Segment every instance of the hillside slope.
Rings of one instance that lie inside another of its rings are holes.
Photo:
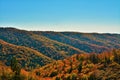
[[[54,61],[51,63],[39,68],[35,69],[31,71],[24,71],[26,70],[22,69],[19,76],[20,80],[120,80],[120,49],[116,50],[113,50],[108,52],[104,52],[100,54],[93,53],[91,54],[76,54],[70,57],[63,60]],[[11,69],[9,65],[9,67],[4,65],[4,64],[0,62],[0,80],[4,80],[2,79],[9,80],[13,80],[14,76],[14,72]]]
[[[62,43],[67,44],[79,49],[84,51],[85,52],[89,53],[93,52],[100,53],[106,50],[112,49],[116,48],[114,49],[119,49],[120,47],[120,34],[106,34],[90,33],[86,33],[70,32],[46,32],[34,31],[35,34],[42,35],[53,40],[55,40]]]
[[[51,32],[33,31],[29,31],[21,30],[13,28],[0,28],[0,39],[1,39],[9,43],[14,44],[19,46],[23,46],[31,48],[41,53],[46,56],[47,56],[52,59],[59,60],[59,59],[63,59],[70,56],[74,54],[85,53],[93,53],[91,52],[100,53],[106,51],[108,51],[114,49],[119,49],[120,47],[120,34],[105,34],[91,33],[87,33],[69,32]]]
[[[45,79],[52,80],[120,80],[120,74],[119,76],[120,72],[120,49],[116,50],[114,50],[109,52],[105,52],[100,54],[94,54],[96,53],[90,54],[81,54],[73,55],[73,56],[63,60],[59,60],[45,66],[41,68],[37,69],[36,69],[33,71],[34,75],[35,77],[36,75],[36,79],[41,80],[47,80]]]
[[[22,67],[27,68],[33,68],[45,65],[53,61],[53,60],[39,52],[30,48],[22,46],[17,46],[6,42],[2,40],[0,40],[0,61],[4,62],[6,65],[10,65],[10,61],[13,56],[15,56],[18,60],[22,66]]]
[[[61,43],[57,41],[55,41],[41,35],[41,36],[35,34],[29,31],[20,30],[13,28],[0,28],[0,39],[1,39],[7,42],[20,46],[24,46],[35,49],[36,50],[51,58],[54,59],[59,60],[57,59],[62,59],[73,54],[78,53],[84,53],[84,51],[80,50],[69,45],[67,45],[63,43]]]

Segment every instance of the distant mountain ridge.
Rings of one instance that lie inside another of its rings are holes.
[[[28,47],[35,50],[48,57],[55,60],[63,59],[74,54],[85,53],[100,53],[106,51],[108,51],[112,49],[119,49],[120,47],[120,34],[106,34],[92,33],[88,33],[70,32],[61,32],[43,31],[31,31],[21,30],[14,28],[0,28],[0,39],[11,44],[13,44],[19,46],[23,46]]]

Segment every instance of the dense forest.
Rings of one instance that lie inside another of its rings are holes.
[[[23,69],[21,69],[20,64],[19,64],[17,59],[14,57],[10,60],[11,66],[8,67],[4,65],[1,62],[0,67],[0,79],[3,80],[119,80],[120,78],[120,49],[116,50],[113,50],[108,52],[104,52],[100,54],[93,53],[89,54],[84,53],[82,54],[76,54],[70,57],[63,60],[60,60],[54,61],[51,63],[42,67],[38,68],[35,69],[31,71],[27,71]]]
[[[119,80],[120,78],[119,73],[120,75],[120,34],[111,34],[105,33],[107,34],[91,33],[70,32],[62,32],[42,31],[31,31],[21,30],[13,28],[0,28],[0,80]]]

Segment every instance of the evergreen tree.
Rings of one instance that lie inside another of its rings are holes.
[[[69,73],[71,73],[73,69],[72,65],[72,61],[70,59],[70,66]]]
[[[78,72],[79,74],[82,70],[82,62],[80,62],[80,64],[78,66]]]
[[[119,65],[120,63],[120,52],[118,52],[115,50],[113,50],[114,57],[114,61],[118,63]]]
[[[95,64],[99,62],[99,60],[98,55],[94,53],[95,54],[91,54],[90,57],[90,61],[94,63]]]
[[[97,80],[95,73],[92,73],[88,78],[88,80]]]
[[[14,56],[11,60],[11,69],[14,73],[14,75],[12,79],[13,80],[24,80],[23,76],[20,75],[21,70],[21,66],[22,65],[18,64],[18,62]]]

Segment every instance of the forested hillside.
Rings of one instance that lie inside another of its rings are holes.
[[[63,60],[59,60],[52,63],[41,68],[37,69],[36,69],[33,71],[34,75],[35,77],[36,75],[36,79],[40,80],[44,80],[48,79],[53,80],[120,80],[120,49],[118,50],[113,50],[108,52],[104,52],[100,54],[93,53],[91,54],[79,54],[73,55],[73,56]]]
[[[33,33],[40,35],[42,35],[53,40],[54,40],[67,44],[79,49],[84,51],[85,52],[89,53],[91,52],[95,52],[100,53],[106,50],[107,50],[115,48],[120,48],[120,34],[106,34],[90,33],[86,33],[70,32],[44,32],[36,31]]]
[[[66,58],[66,57],[71,55],[80,53],[84,53],[85,52],[69,45],[56,41],[50,39],[44,36],[35,34],[33,32],[29,31],[20,30],[12,28],[0,28],[0,39],[1,39],[12,44],[16,44],[15,45],[28,47],[38,51],[51,58],[56,60]]]
[[[0,80],[4,80],[2,79],[9,80],[119,80],[120,78],[119,73],[120,75],[120,34],[107,34],[89,33],[69,32],[65,32],[37,31],[29,31],[21,30],[13,28],[0,28]]]
[[[120,80],[120,49],[117,50],[113,50],[108,52],[104,52],[100,54],[93,53],[89,54],[84,53],[82,54],[76,54],[70,57],[63,60],[58,60],[39,68],[37,68],[33,70],[28,72],[23,69],[22,69],[18,72],[19,68],[15,68],[12,66],[15,65],[17,66],[17,63],[12,63],[14,64],[8,67],[6,66],[0,62],[0,80],[4,80],[2,79],[9,80]],[[17,71],[19,74],[15,74]],[[16,71],[12,71],[15,69]],[[14,62],[16,61],[15,59]]]
[[[11,61],[12,57],[16,57],[20,64],[21,64],[22,68],[25,68],[26,70],[30,70],[35,68],[38,67],[45,65],[53,61],[52,59],[48,57],[37,51],[27,47],[21,46],[17,46],[6,42],[2,40],[0,40],[0,61],[1,61],[8,66],[10,66],[10,59]]]
[[[100,53],[104,51],[108,51],[114,49],[119,49],[120,47],[120,34],[104,34],[92,33],[88,33],[70,32],[54,32],[48,31],[50,32],[34,31],[29,31],[21,30],[13,28],[0,28],[0,39],[1,39],[7,42],[15,45],[28,47],[37,51],[43,54],[44,55],[56,60],[63,59],[74,54],[85,53],[92,53],[90,52]]]

